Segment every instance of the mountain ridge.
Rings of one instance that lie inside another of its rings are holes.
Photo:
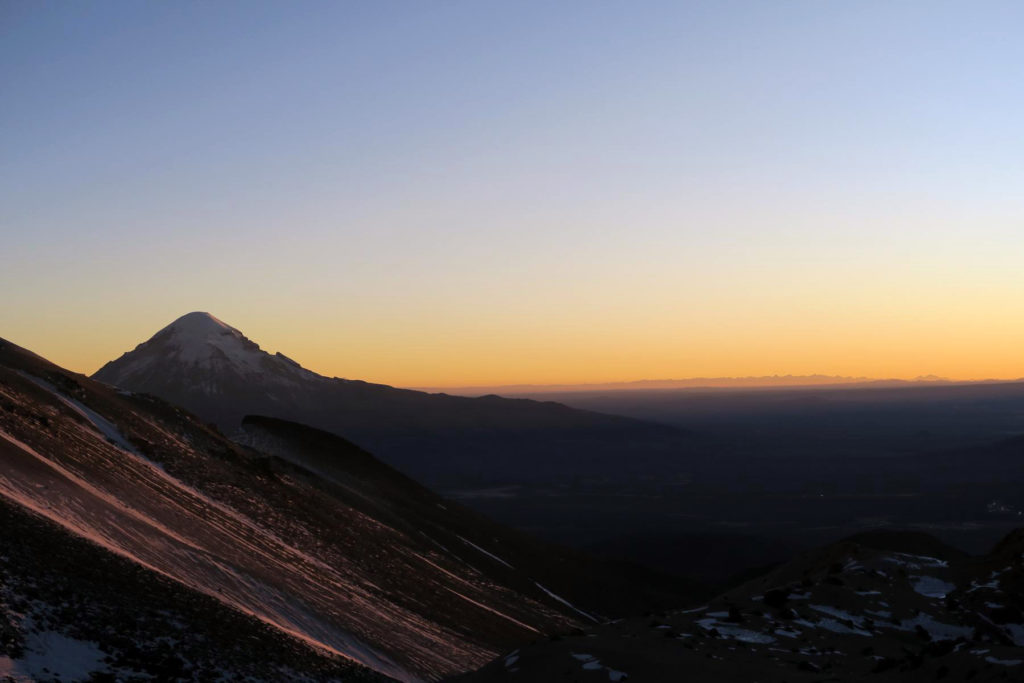
[[[182,406],[233,435],[246,415],[262,415],[298,422],[348,438],[426,484],[436,487],[452,483],[506,481],[511,477],[544,478],[552,468],[568,466],[607,471],[614,461],[639,468],[646,460],[684,457],[693,447],[692,436],[677,427],[571,408],[559,403],[492,396],[473,398],[427,393],[352,379],[328,378],[309,371],[282,354],[270,355],[239,331],[208,314],[196,312],[183,316],[131,351],[104,365],[92,378],[126,390],[152,394]]]

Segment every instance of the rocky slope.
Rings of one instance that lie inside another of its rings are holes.
[[[126,561],[150,579],[160,577],[207,602],[269,628],[297,648],[314,648],[330,666],[347,661],[400,680],[432,679],[478,667],[502,651],[541,636],[580,626],[595,606],[569,604],[574,597],[610,593],[603,585],[627,589],[628,579],[578,590],[568,568],[584,561],[528,542],[432,495],[360,450],[333,437],[302,456],[304,430],[275,423],[252,428],[284,458],[236,444],[182,410],[153,397],[131,394],[65,371],[8,342],[0,341],[0,497],[8,507],[41,520]],[[8,610],[11,627],[23,635],[31,631],[30,610]],[[184,625],[208,638],[203,622]],[[8,547],[22,543],[17,537],[6,537]],[[100,643],[104,657],[117,655]]]
[[[286,634],[253,617],[225,606],[222,602],[109,551],[0,496],[0,681],[53,681],[230,680],[237,677],[254,681],[383,681],[386,677]]]
[[[968,557],[921,533],[864,534],[802,556],[768,574],[702,605],[588,628],[568,637],[559,636],[507,653],[478,672],[455,679],[462,682],[565,680],[592,681],[796,682],[801,681],[1024,681],[1024,535],[1018,530],[983,558]]]

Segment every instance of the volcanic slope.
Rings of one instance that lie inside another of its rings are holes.
[[[333,661],[347,660],[400,680],[427,680],[474,669],[510,647],[583,624],[595,607],[566,604],[580,591],[566,580],[573,560],[560,560],[557,552],[519,540],[504,548],[495,527],[419,489],[415,510],[384,496],[412,490],[414,483],[384,484],[389,471],[360,450],[350,472],[338,464],[324,477],[315,462],[282,459],[230,441],[183,410],[154,397],[137,395],[69,373],[13,344],[0,340],[0,495],[9,509],[41,518],[154,576],[161,577],[260,623]],[[260,438],[286,443],[278,426],[263,429]],[[29,612],[4,608],[16,631],[21,616]],[[423,508],[432,505],[436,513],[425,522]],[[204,623],[188,624],[201,634]]]

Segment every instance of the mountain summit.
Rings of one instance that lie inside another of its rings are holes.
[[[145,386],[155,382],[176,384],[208,394],[225,394],[241,382],[254,381],[294,385],[298,380],[319,377],[280,354],[268,354],[238,330],[206,312],[191,312],[179,318],[159,331],[151,338],[116,360],[105,364],[93,377],[116,386]]]
[[[161,330],[146,345],[162,346],[161,351],[175,356],[182,363],[212,367],[219,363],[227,362],[240,367],[258,365],[265,353],[260,351],[259,346],[249,340],[238,330],[228,325],[206,312],[193,312],[183,316]]]
[[[597,475],[622,476],[625,469],[641,473],[655,461],[685,464],[679,456],[692,449],[689,435],[676,429],[637,420],[570,408],[562,404],[491,396],[468,398],[395,388],[361,381],[325,377],[305,369],[283,355],[267,353],[238,330],[207,313],[194,312],[177,319],[131,351],[103,366],[93,378],[129,391],[149,393],[182,406],[230,434],[238,433],[243,417],[255,414],[297,422],[342,436],[378,454],[384,460],[432,486],[561,479],[567,470]]]
[[[196,311],[181,316],[159,332],[173,329],[193,334],[205,334],[212,331],[219,333],[225,331],[233,332],[240,335],[239,331],[220,320],[208,312]]]

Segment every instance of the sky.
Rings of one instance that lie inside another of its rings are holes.
[[[665,378],[813,374],[905,378],[931,374],[960,379],[1024,377],[1024,17],[1021,2],[864,1],[468,2],[61,2],[1,0],[0,22],[0,335],[71,369],[89,374],[187,311],[207,310],[261,344],[323,374],[410,386],[599,382]]]

